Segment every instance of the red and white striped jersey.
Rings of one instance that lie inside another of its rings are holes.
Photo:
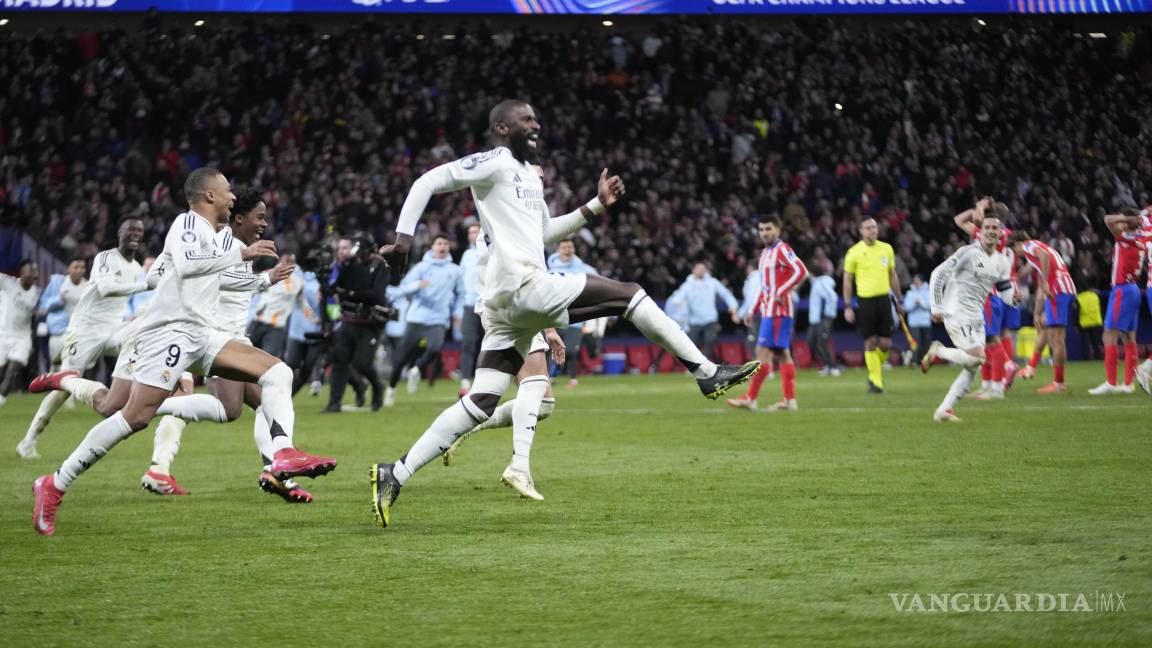
[[[1063,294],[1076,294],[1076,288],[1062,257],[1048,245],[1036,240],[1028,240],[1023,243],[1023,255],[1028,264],[1034,268],[1037,274],[1042,276],[1042,280],[1046,282],[1048,294],[1052,295]],[[1039,260],[1042,256],[1047,259],[1049,271],[1047,276],[1043,276],[1042,267]]]
[[[759,268],[763,281],[759,298],[755,307],[763,317],[795,317],[791,293],[808,274],[806,266],[802,263],[788,244],[779,240],[775,244],[767,248],[762,252],[759,263]]]
[[[1115,240],[1112,261],[1112,272],[1111,281],[1113,286],[1125,284],[1137,284],[1144,265],[1147,247],[1152,243],[1152,239],[1140,230],[1135,232],[1125,231],[1115,236]]]

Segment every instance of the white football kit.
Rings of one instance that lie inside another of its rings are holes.
[[[242,262],[241,248],[235,244],[224,250],[217,239],[216,227],[203,216],[190,211],[176,218],[166,237],[163,251],[153,268],[161,276],[149,310],[138,321],[134,347],[135,363],[133,379],[139,383],[164,389],[173,389],[184,371],[207,375],[219,350],[233,337],[217,329],[222,272]]]
[[[94,259],[91,285],[81,298],[74,311],[63,339],[64,347],[61,355],[62,369],[82,372],[92,367],[102,355],[118,353],[124,338],[126,329],[122,320],[129,297],[135,293],[147,290],[147,283],[140,280],[141,266],[136,260],[123,257],[117,248],[100,252]]]
[[[88,279],[82,278],[78,284],[72,282],[66,274],[60,285],[60,299],[70,320],[80,299],[91,285]],[[66,346],[64,341],[67,331],[49,336],[49,358],[53,363],[62,361],[62,353]]]
[[[479,294],[484,281],[484,273],[488,258],[488,247],[482,238],[478,238],[476,242],[477,255],[475,288]],[[543,333],[537,333],[532,339],[528,353],[534,353],[540,351],[546,352],[549,348]],[[486,321],[486,312],[483,298],[478,297],[473,311],[480,317],[483,329],[487,332],[491,323]],[[508,347],[493,347],[494,350]]]
[[[412,235],[431,195],[467,188],[471,189],[488,249],[488,257],[483,272],[478,272],[477,291],[484,304],[482,351],[515,348],[524,357],[531,351],[534,337],[544,328],[568,326],[567,309],[583,290],[587,278],[582,274],[548,274],[543,247],[573,234],[585,221],[579,210],[557,218],[550,218],[543,192],[543,184],[532,165],[516,160],[507,147],[498,147],[438,167],[422,176],[413,186],[401,212],[397,228],[398,233]]]
[[[34,285],[26,290],[22,287],[20,280],[0,273],[0,366],[5,365],[10,361],[27,366],[32,350],[32,337],[31,324],[37,308],[40,292],[39,286]]]
[[[985,340],[983,313],[986,298],[995,289],[1006,303],[1011,304],[1014,290],[1011,280],[1012,260],[1006,253],[995,251],[988,255],[978,242],[963,246],[932,272],[930,283],[930,310],[935,315],[942,315],[945,327],[954,345],[961,350],[984,346]]]
[[[250,344],[246,332],[253,292],[266,289],[270,284],[270,275],[266,272],[254,275],[251,261],[242,261],[221,273],[221,291],[219,297],[218,329],[239,341]],[[234,237],[230,227],[225,227],[216,234],[217,243],[220,248],[226,251],[234,247],[245,249],[247,245]]]

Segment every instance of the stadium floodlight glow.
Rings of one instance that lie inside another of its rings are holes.
[[[982,26],[986,26],[988,24],[982,19],[978,18],[976,21],[978,25]]]
[[[601,24],[605,27],[610,27],[614,26],[614,22],[611,20],[603,20]]]
[[[1107,34],[1100,32],[1091,32],[1087,35],[1091,38],[1098,39],[1103,39],[1107,38]]]
[[[838,103],[834,103],[834,106],[837,111],[841,111],[843,110],[843,106],[841,103],[837,102]]]
[[[454,34],[446,34],[442,35],[442,40],[454,40],[456,39],[456,35]]]
[[[417,34],[416,37],[417,40],[424,40],[425,36],[422,34]]]
[[[0,26],[5,26],[9,23],[9,19],[5,18],[1,19],[0,20]]]
[[[201,20],[197,20],[194,24],[195,27],[200,27],[204,26],[205,22],[203,19],[199,19]]]

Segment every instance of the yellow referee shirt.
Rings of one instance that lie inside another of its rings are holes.
[[[866,298],[886,296],[890,290],[890,272],[895,266],[894,250],[890,245],[882,241],[877,241],[872,245],[867,245],[864,241],[860,241],[850,248],[845,257],[844,270],[854,275],[856,293],[857,297]]]

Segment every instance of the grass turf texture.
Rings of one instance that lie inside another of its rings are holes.
[[[297,398],[300,447],[339,457],[338,471],[306,485],[318,498],[312,505],[288,505],[258,490],[250,414],[233,425],[190,424],[174,472],[192,496],[166,499],[141,491],[137,483],[150,458],[152,428],[123,443],[78,483],[60,508],[56,537],[38,538],[30,527],[32,480],[56,467],[97,417],[80,409],[62,410],[40,443],[43,459],[23,462],[13,451],[40,398],[16,395],[0,412],[1,540],[0,634],[8,646],[319,643],[326,645],[731,645],[980,646],[1149,645],[1152,640],[1151,438],[1146,421],[1152,402],[1146,395],[1091,397],[1085,392],[1103,376],[1100,365],[1070,366],[1070,395],[1036,396],[1041,380],[1020,383],[1003,403],[960,402],[963,424],[934,424],[929,417],[956,371],[940,366],[929,376],[902,369],[886,373],[887,394],[869,396],[859,370],[834,379],[800,372],[798,413],[751,413],[704,400],[684,376],[588,378],[576,390],[558,389],[558,411],[540,426],[532,467],[545,502],[523,501],[497,482],[510,454],[510,430],[486,431],[467,441],[455,466],[429,465],[403,490],[389,530],[373,527],[366,467],[374,460],[395,460],[454,395],[451,383],[399,396],[397,408],[377,414],[318,415],[324,398]],[[898,613],[888,593],[1000,592],[1125,592],[1125,613]],[[765,382],[762,405],[778,399],[779,381]]]

